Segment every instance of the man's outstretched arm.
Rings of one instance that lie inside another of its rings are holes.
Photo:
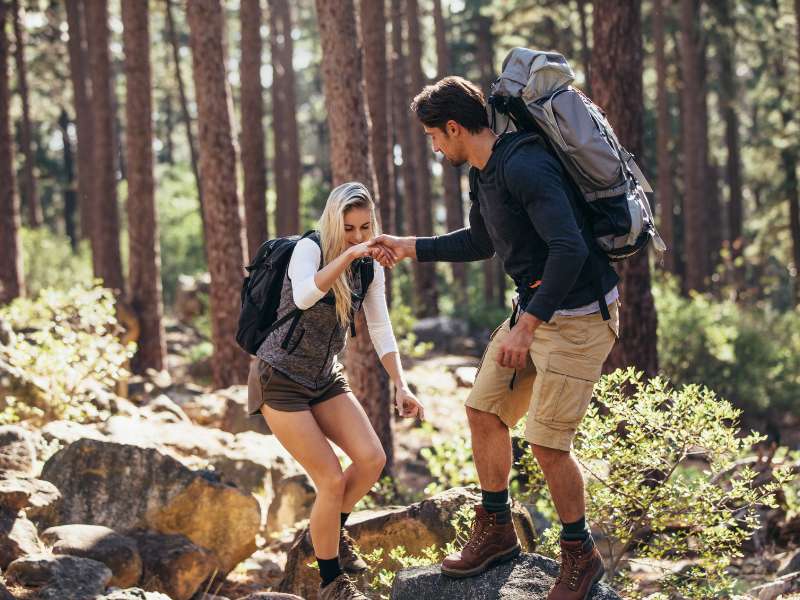
[[[494,248],[485,226],[477,203],[473,203],[468,217],[471,226],[439,236],[427,237],[420,237],[410,236],[402,237],[387,235],[378,236],[375,241],[387,247],[394,252],[398,260],[409,258],[423,262],[439,261],[452,262],[464,262],[488,259],[494,255]]]

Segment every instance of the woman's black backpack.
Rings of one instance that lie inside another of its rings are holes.
[[[277,313],[280,303],[283,280],[296,244],[303,238],[309,237],[321,247],[319,232],[312,230],[300,235],[281,237],[265,241],[259,248],[250,265],[245,267],[248,273],[242,284],[241,293],[241,309],[236,337],[238,345],[251,355],[255,355],[266,337],[273,331],[291,319],[299,320],[303,310],[297,309],[279,318]],[[354,309],[360,308],[358,301],[363,302],[366,291],[374,276],[374,266],[371,260],[360,259],[358,268],[363,290],[360,297],[354,297]],[[351,335],[355,336],[354,328],[351,323]],[[320,269],[323,264],[320,258]]]

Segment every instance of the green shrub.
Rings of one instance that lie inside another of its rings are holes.
[[[83,421],[101,417],[91,400],[93,392],[88,383],[93,380],[102,387],[112,391],[117,381],[128,376],[124,366],[135,350],[135,343],[123,348],[118,338],[121,328],[115,319],[114,298],[110,290],[98,286],[78,285],[67,290],[45,289],[34,299],[21,298],[0,309],[0,320],[10,326],[11,332],[8,342],[0,345],[0,359],[32,385],[26,387],[27,397],[0,396],[0,424],[27,420],[39,424],[56,419]]]
[[[594,389],[598,403],[591,406],[577,433],[575,454],[587,475],[587,519],[600,533],[610,555],[606,576],[630,597],[638,595],[635,583],[626,576],[625,566],[638,558],[691,561],[692,566],[679,574],[665,573],[659,582],[663,592],[694,598],[713,598],[729,593],[736,584],[727,571],[731,558],[739,555],[742,543],[759,525],[756,508],[774,505],[773,494],[788,481],[788,475],[777,473],[776,480],[760,487],[753,486],[756,474],[750,467],[735,468],[738,461],[762,438],[756,434],[742,437],[737,424],[742,413],[707,389],[692,384],[674,390],[660,377],[647,382],[631,369],[605,376]],[[557,526],[546,531],[541,551],[555,555],[559,531]],[[543,481],[530,451],[520,467],[536,481]],[[544,486],[532,493],[545,494]]]
[[[46,227],[31,229],[23,227],[20,231],[23,256],[23,268],[27,297],[36,297],[45,287],[65,290],[77,283],[92,283],[92,272],[91,253],[88,240],[81,240],[75,253],[72,249],[69,238],[53,232]]]
[[[777,312],[765,306],[745,307],[730,301],[719,301],[705,295],[695,294],[688,298],[681,296],[673,279],[659,282],[653,287],[658,317],[658,350],[662,374],[676,385],[695,383],[705,385],[750,414],[771,410],[776,412],[800,410],[800,311]]]

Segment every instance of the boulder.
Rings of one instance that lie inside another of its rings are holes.
[[[416,335],[419,342],[432,342],[438,350],[448,351],[453,340],[458,338],[467,336],[470,331],[466,322],[447,316],[438,316],[418,319],[413,327],[413,333]]]
[[[172,600],[167,596],[159,592],[145,591],[140,588],[133,588],[123,589],[117,588],[109,591],[104,595],[96,598],[95,600]]]
[[[475,488],[452,488],[422,501],[405,507],[390,507],[378,510],[360,511],[352,514],[348,522],[347,529],[363,553],[369,553],[379,548],[385,549],[403,546],[409,554],[419,555],[423,549],[433,545],[440,547],[453,540],[457,534],[451,523],[461,506],[472,506],[480,502],[480,494]],[[306,565],[314,561],[313,549],[304,529],[298,533],[288,554],[284,577],[279,587],[280,591],[294,593],[313,600],[318,597],[319,576],[317,571]],[[513,521],[523,550],[530,551],[535,548],[535,533],[530,518],[524,508],[515,503],[512,508]],[[397,568],[385,551],[383,559],[375,568]]]
[[[252,431],[264,434],[272,434],[262,414],[249,415],[247,411],[247,386],[233,386],[217,393],[220,398],[224,401],[219,428],[234,434],[247,431]]]
[[[267,517],[266,528],[268,532],[280,532],[283,528],[293,526],[300,521],[309,518],[316,496],[316,491],[306,473],[298,473],[281,479],[274,486],[274,497],[269,506]]]
[[[3,510],[0,513],[0,568],[4,569],[15,560],[26,555],[40,553],[44,549],[38,537],[36,526],[26,518],[14,512]]]
[[[0,471],[13,471],[28,475],[33,474],[36,458],[36,451],[34,438],[31,432],[19,426],[9,425],[0,427]],[[0,370],[0,378],[3,374]],[[0,399],[3,395],[0,391]]]
[[[82,438],[94,439],[101,440],[107,437],[98,430],[96,426],[85,425],[66,420],[56,420],[48,423],[42,428],[41,432],[43,439],[49,443],[57,442],[62,446],[70,444]]]
[[[800,592],[800,572],[794,572],[782,576],[772,582],[758,586],[750,590],[751,596],[755,596],[758,600],[775,600],[779,598],[795,598],[795,593]]]
[[[557,561],[535,554],[524,553],[512,560],[497,566],[478,576],[460,579],[449,578],[441,574],[439,565],[434,565],[401,570],[396,576],[391,594],[391,600],[462,600],[467,598],[477,600],[545,600],[559,570]],[[619,600],[619,596],[604,583],[595,586],[588,596],[589,600]]]
[[[172,400],[166,394],[161,394],[146,404],[144,411],[157,416],[163,422],[173,423],[176,422],[191,422],[189,418],[181,407]]]
[[[304,599],[296,595],[277,592],[259,592],[255,593],[251,593],[236,600],[304,600]]]
[[[27,510],[26,515],[35,521],[42,515],[47,513],[54,509],[61,497],[60,492],[52,483],[39,479],[15,476],[15,472],[5,472],[0,480],[0,508],[15,513],[23,509]]]
[[[103,564],[92,559],[63,555],[35,554],[17,559],[9,565],[5,574],[10,583],[28,588],[36,588],[36,600],[94,600],[96,596],[102,594],[112,576],[111,571]]]
[[[173,600],[189,600],[197,593],[204,581],[218,572],[219,564],[213,553],[193,543],[183,535],[168,535],[145,531],[136,531],[131,534],[137,542],[143,561],[142,585],[145,590],[164,593]]]
[[[207,309],[207,300],[210,289],[210,276],[207,272],[196,276],[181,274],[178,278],[178,283],[173,308],[174,313],[180,322],[189,324],[195,318],[205,313]]]
[[[122,588],[133,586],[139,583],[142,573],[142,560],[135,540],[120,534],[109,528],[97,525],[73,524],[51,527],[41,534],[41,539],[50,549],[53,554],[63,554],[93,559],[106,565],[113,572],[109,585]]]
[[[227,573],[256,550],[255,538],[262,520],[258,502],[253,496],[233,486],[221,482],[214,473],[193,470],[155,449],[104,441],[82,439],[55,453],[44,466],[41,477],[53,483],[62,491],[63,498],[55,519],[43,526],[77,523],[104,525],[124,534],[136,528],[184,535],[194,543],[215,553],[219,560],[221,572]]]

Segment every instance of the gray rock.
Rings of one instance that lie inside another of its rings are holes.
[[[103,440],[107,437],[95,427],[66,420],[56,420],[48,423],[43,427],[41,433],[43,438],[48,442],[58,441],[62,445],[67,445],[83,438]]]
[[[316,496],[316,492],[308,476],[304,473],[297,473],[281,479],[274,486],[274,498],[270,504],[267,516],[267,531],[272,532],[280,531],[285,527],[289,527],[304,519],[309,518]]]
[[[256,550],[255,539],[260,527],[261,515],[258,500],[234,486],[223,484],[213,472],[192,470],[155,449],[95,440],[82,439],[57,452],[43,465],[42,478],[52,482],[61,490],[63,497],[58,513],[52,521],[42,523],[43,527],[71,523],[103,525],[124,534],[136,529],[182,534],[198,545],[214,552],[220,561],[222,572],[227,573]]]
[[[189,418],[181,407],[172,400],[166,394],[160,394],[146,405],[146,410],[158,416],[162,421],[169,422],[190,422]]]
[[[64,555],[56,556],[45,554],[37,554],[17,559],[9,565],[6,574],[9,582],[28,588],[36,588],[36,600],[92,600],[104,591],[112,576],[111,571],[103,564],[91,559]]]
[[[26,474],[32,474],[36,459],[36,451],[33,436],[30,432],[20,426],[9,425],[0,427],[0,471],[14,471]]]
[[[131,534],[137,542],[143,562],[142,584],[145,590],[164,593],[174,600],[189,600],[197,593],[204,581],[218,571],[218,560],[210,551],[198,546],[182,535],[167,535],[144,531],[138,531]]]
[[[60,500],[61,496],[57,488],[51,483],[43,480],[26,477],[20,477],[14,476],[14,472],[6,472],[0,480],[0,507],[15,513],[23,509],[27,509],[27,515],[35,521],[38,516],[48,511]]]
[[[118,588],[109,590],[105,595],[96,598],[95,600],[171,600],[168,596],[159,592],[145,591],[140,588],[136,588],[120,589]]]
[[[142,562],[135,540],[104,526],[80,524],[71,524],[48,528],[40,535],[42,541],[49,546],[53,554],[64,554],[94,559],[106,565],[112,572],[112,578],[108,585],[124,588],[136,585],[140,580],[142,572]]]
[[[305,600],[297,595],[275,592],[258,592],[256,593],[252,593],[236,599],[239,600]]]
[[[786,564],[778,573],[779,576],[785,575],[796,572],[800,571],[800,551],[797,551],[789,560]]]
[[[26,518],[14,512],[0,511],[0,568],[4,569],[12,562],[26,555],[40,553],[44,549],[38,537],[38,533],[34,524]]]
[[[497,566],[478,576],[461,579],[452,579],[441,574],[439,565],[435,565],[402,570],[396,576],[391,595],[391,600],[505,600],[545,600],[558,572],[558,565],[555,561],[536,554],[523,553],[514,560]],[[619,600],[619,596],[606,584],[602,583],[596,586],[588,598],[592,600]]]

